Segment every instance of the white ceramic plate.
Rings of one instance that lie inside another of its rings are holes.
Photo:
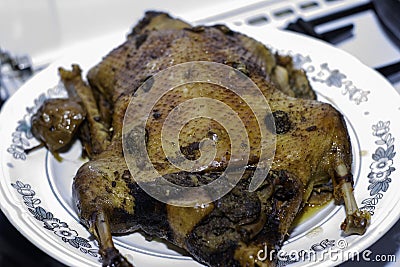
[[[386,80],[351,56],[322,42],[290,33],[251,27],[241,27],[239,30],[282,52],[293,56],[297,66],[305,69],[320,100],[331,103],[345,115],[348,124],[353,146],[354,159],[353,170],[356,183],[355,194],[359,206],[373,214],[371,225],[365,235],[344,237],[339,227],[345,216],[344,208],[329,205],[297,227],[283,247],[279,265],[303,266],[336,265],[352,256],[354,252],[361,252],[381,237],[399,218],[400,203],[400,196],[395,190],[400,187],[400,179],[395,178],[399,165],[397,158],[397,141],[400,136],[400,97]],[[0,115],[1,144],[0,149],[1,176],[0,183],[0,204],[3,211],[16,228],[41,249],[65,264],[75,266],[100,266],[97,246],[85,228],[79,222],[71,198],[71,186],[74,173],[81,164],[79,144],[75,144],[69,152],[62,155],[63,160],[60,164],[44,149],[26,155],[23,150],[38,144],[30,133],[30,117],[46,98],[66,95],[58,86],[57,68],[61,66],[69,68],[72,63],[79,63],[83,70],[87,70],[101,60],[104,55],[123,41],[124,33],[118,33],[71,49],[59,60],[25,84],[5,105]],[[116,246],[137,266],[201,266],[196,262],[165,243],[158,241],[147,241],[139,233],[115,238]],[[301,253],[313,256],[298,263]],[[328,251],[334,251],[334,256],[329,255]]]

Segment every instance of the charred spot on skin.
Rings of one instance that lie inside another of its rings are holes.
[[[284,185],[279,185],[275,188],[274,197],[276,199],[282,201],[286,201],[291,199],[295,196],[296,192],[295,192],[294,188],[288,187]]]
[[[272,115],[274,119],[275,124],[275,128],[276,134],[284,134],[288,132],[291,128],[291,122],[287,113],[281,110],[277,110],[272,113]]]
[[[307,127],[306,130],[308,132],[314,131],[318,128],[314,125],[313,126]]]
[[[268,174],[267,179],[271,185],[273,185],[274,189],[273,196],[276,199],[280,201],[287,201],[295,197],[298,192],[298,188],[296,188],[295,181],[288,176],[286,172],[287,171],[282,170],[276,171],[275,170],[271,170]]]
[[[109,186],[105,186],[105,191],[109,194],[113,193],[112,192],[111,188]]]
[[[222,198],[217,201],[217,207],[229,220],[240,224],[238,225],[243,225],[251,223],[256,220],[259,216],[261,212],[261,204],[259,199],[255,193],[251,193],[247,191],[243,190],[234,190]]]
[[[240,62],[234,62],[230,64],[232,65],[232,67],[236,69],[248,77],[249,77],[250,74],[248,70],[246,65],[244,63]]]
[[[233,35],[234,33],[233,31],[226,26],[221,24],[220,24],[213,26],[225,34],[229,35]]]
[[[131,176],[130,172],[128,171],[130,170],[124,170],[124,172],[121,178],[126,182],[130,182]]]
[[[145,17],[141,20],[138,23],[132,30],[128,35],[127,37],[133,37],[140,33],[144,28],[150,24],[153,19],[161,14],[160,12],[152,11],[147,11]],[[167,18],[171,18],[168,14],[164,14]]]
[[[147,127],[145,130],[145,142],[147,145],[149,138],[149,133]]]
[[[205,27],[203,26],[194,26],[196,27],[186,28],[185,29],[185,30],[190,31],[196,33],[200,33],[205,31]]]
[[[155,233],[154,236],[166,236],[170,234],[172,230],[170,229],[166,207],[164,203],[158,201],[145,192],[137,183],[130,181],[126,184],[129,189],[129,194],[135,198],[134,203],[135,205],[134,210],[133,217],[128,218],[128,222],[134,222],[135,228],[138,225],[144,226],[140,229],[149,233]]]
[[[180,149],[181,152],[187,159],[192,160],[196,160],[200,155],[199,156],[199,151],[200,143],[198,142],[192,142],[194,143],[190,143],[188,146],[184,147],[181,146]]]
[[[153,118],[157,120],[158,119],[161,117],[161,112],[160,114],[159,110],[153,110]]]
[[[176,173],[172,173],[164,175],[163,178],[164,179],[174,184],[179,186],[190,187],[194,187],[206,185],[220,178],[221,174],[220,172],[189,172],[181,171],[183,172]],[[170,192],[170,196],[172,197],[171,193],[172,194],[175,194]]]
[[[141,45],[145,42],[148,36],[147,34],[141,34],[137,36],[135,44],[137,50],[138,49],[139,49]]]
[[[218,212],[214,212],[209,216],[207,217],[198,224],[188,236],[186,240],[186,244],[188,251],[196,255],[196,254],[205,255],[202,257],[209,266],[220,266],[222,261],[225,266],[235,266],[233,267],[241,266],[240,263],[235,260],[234,256],[234,252],[238,246],[240,240],[247,239],[227,217],[221,216]]]

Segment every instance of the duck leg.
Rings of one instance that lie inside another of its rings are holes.
[[[99,210],[95,215],[93,228],[90,229],[96,237],[100,244],[100,248],[99,252],[102,258],[103,267],[109,267],[107,266],[118,267],[133,267],[133,265],[124,257],[121,254],[115,247],[113,241],[107,214],[103,210]]]
[[[335,191],[338,190],[340,195],[344,202],[346,213],[346,217],[344,221],[341,225],[341,229],[347,234],[357,234],[361,235],[365,233],[366,230],[370,223],[371,216],[369,212],[360,211],[357,205],[353,192],[353,179],[352,175],[348,170],[344,164],[340,164],[335,168],[336,174],[335,181],[336,185],[335,187]]]

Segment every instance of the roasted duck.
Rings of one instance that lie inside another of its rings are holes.
[[[89,159],[78,171],[73,182],[73,195],[82,222],[99,242],[104,266],[131,266],[114,247],[111,235],[141,231],[153,237],[162,238],[184,249],[198,261],[209,266],[274,266],[275,258],[262,263],[257,257],[257,252],[266,246],[270,249],[279,249],[285,239],[296,216],[308,202],[326,201],[332,195],[337,204],[344,203],[347,215],[341,229],[348,234],[363,234],[369,223],[369,214],[359,211],[353,195],[352,160],[350,141],[342,115],[330,105],[317,101],[303,71],[294,69],[290,57],[274,54],[261,43],[221,25],[193,27],[164,13],[148,12],[127,38],[126,42],[106,55],[102,61],[87,73],[88,84],[83,81],[79,67],[75,64],[71,70],[60,69],[61,80],[69,92],[72,110],[78,102],[85,110],[80,112],[85,119],[73,121]],[[210,83],[195,83],[185,86],[179,86],[162,97],[155,106],[147,121],[145,135],[147,150],[150,158],[163,178],[178,185],[194,187],[210,183],[222,174],[230,159],[230,146],[235,142],[219,124],[210,119],[198,118],[185,124],[179,137],[180,150],[189,161],[200,157],[200,141],[211,136],[215,142],[216,152],[213,164],[194,172],[180,170],[168,162],[161,144],[161,127],[176,105],[195,98],[206,97],[221,101],[234,110],[245,123],[250,147],[248,160],[242,163],[244,174],[234,188],[220,199],[190,207],[166,204],[148,195],[136,182],[139,174],[130,172],[124,158],[124,152],[137,157],[143,156],[135,151],[134,143],[129,152],[123,149],[123,139],[130,140],[129,132],[123,132],[124,117],[129,103],[145,93],[151,95],[154,89],[149,81],[160,71],[177,64],[194,61],[215,62],[233,67],[255,83],[269,103],[275,128],[272,132],[276,141],[276,149],[271,168],[262,183],[253,192],[249,187],[258,162],[268,160],[260,157],[260,127],[268,127],[268,119],[257,123],[249,117],[250,109],[235,93]],[[60,147],[50,144],[57,138],[47,139],[49,128],[53,133],[63,132],[64,124],[51,125],[54,120],[48,117],[51,100],[45,104],[32,121],[35,135],[55,154]],[[69,135],[62,143],[66,145],[72,140]],[[146,89],[140,86],[146,82]]]

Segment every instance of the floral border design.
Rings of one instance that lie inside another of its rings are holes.
[[[47,92],[39,95],[34,101],[34,105],[30,107],[26,107],[27,112],[22,119],[18,121],[18,124],[15,130],[12,134],[12,143],[7,150],[11,155],[16,159],[26,160],[27,153],[24,151],[31,146],[30,140],[34,137],[33,136],[30,130],[31,128],[31,118],[37,111],[46,99],[55,98],[65,98],[68,96],[64,86],[61,84],[59,84],[54,87],[47,90]]]
[[[369,211],[373,216],[375,208],[379,201],[383,196],[382,192],[386,192],[388,189],[391,181],[390,175],[396,170],[393,166],[393,159],[396,154],[394,146],[395,139],[390,132],[390,121],[384,122],[380,120],[377,124],[372,126],[373,133],[371,133],[379,139],[374,142],[378,147],[372,155],[373,162],[370,166],[370,172],[367,176],[370,184],[368,188],[371,198],[366,198],[360,203],[365,205],[359,209]]]
[[[53,213],[46,211],[41,205],[40,207],[41,201],[39,198],[35,198],[36,192],[31,189],[31,185],[22,183],[21,181],[17,181],[11,184],[17,191],[23,197],[24,203],[28,208],[29,212],[33,215],[34,218],[42,222],[43,222],[43,227],[48,230],[51,231],[60,238],[63,242],[67,243],[73,247],[77,249],[83,253],[98,258],[98,249],[96,245],[91,245],[89,240],[86,239],[79,236],[76,230],[69,228],[68,224],[64,222],[59,219],[54,217]]]
[[[310,56],[304,56],[298,53],[291,55],[293,59],[293,63],[296,68],[300,69],[301,68],[305,70],[309,78],[313,81],[325,84],[330,87],[336,87],[342,89],[342,95],[347,95],[350,101],[354,102],[358,105],[363,102],[367,102],[370,91],[363,90],[354,85],[352,81],[348,80],[346,75],[342,73],[336,69],[331,69],[328,65],[328,63],[324,63],[320,65],[318,69],[313,65],[311,65],[312,61]]]

